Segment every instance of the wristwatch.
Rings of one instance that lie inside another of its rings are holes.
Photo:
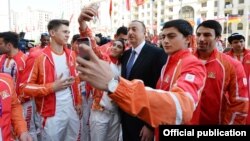
[[[119,77],[117,76],[113,77],[108,83],[108,94],[110,94],[114,93],[118,86],[119,82]]]

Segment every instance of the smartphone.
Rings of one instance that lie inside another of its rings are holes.
[[[90,38],[86,37],[81,38],[77,39],[78,46],[79,50],[79,54],[78,55],[83,58],[87,60],[89,60],[89,57],[87,53],[83,50],[83,46],[80,45],[83,44],[84,44],[88,46],[89,47],[91,47],[91,43]]]

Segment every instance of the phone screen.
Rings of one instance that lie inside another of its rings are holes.
[[[89,60],[89,58],[88,54],[85,54],[87,53],[83,50],[83,46],[80,45],[83,44],[84,44],[88,46],[89,47],[91,47],[91,43],[89,38],[85,37],[87,38],[81,38],[77,39],[78,46],[79,50],[79,56],[87,60]],[[84,47],[86,47],[85,45]]]

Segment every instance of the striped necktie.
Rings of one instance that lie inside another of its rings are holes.
[[[137,52],[133,50],[131,53],[129,60],[126,67],[126,77],[127,79],[130,75],[130,73],[134,63],[136,53]]]

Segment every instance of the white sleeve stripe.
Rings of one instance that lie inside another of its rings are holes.
[[[189,92],[185,92],[185,96],[186,96],[190,99],[191,99],[194,105],[193,104],[193,109],[195,109],[198,104],[199,103],[196,103],[193,97]]]
[[[11,93],[13,93],[11,87],[8,82],[7,82],[4,80],[0,78],[0,82],[1,81],[7,85]]]
[[[177,97],[173,92],[161,90],[159,89],[153,89],[149,87],[145,87],[146,89],[147,90],[156,92],[164,94],[169,94],[173,100],[175,104],[176,108],[176,119],[175,124],[178,125],[182,124],[183,117],[183,113],[181,105]],[[194,108],[194,110],[197,105],[195,104],[193,96],[190,93],[186,92],[185,91],[185,96],[186,96],[193,101],[194,105],[193,104]]]
[[[28,78],[28,83],[31,79],[34,67],[34,64]]]
[[[145,87],[145,90],[150,91],[161,93],[165,93],[164,94],[168,91],[166,91],[159,89],[153,89],[149,87]]]
[[[236,117],[238,114],[238,116],[247,117],[248,114],[246,114],[238,112],[234,112],[232,115],[232,117],[229,123],[229,125],[233,125]]]
[[[249,101],[249,98],[245,97],[236,97],[236,100],[245,101]]]
[[[176,125],[180,125],[182,122],[182,109],[178,99],[175,94],[174,94],[170,92],[171,93],[169,93],[173,100],[176,106]]]
[[[29,89],[35,90],[43,88],[46,88],[43,86],[33,86],[27,85],[26,88]]]

